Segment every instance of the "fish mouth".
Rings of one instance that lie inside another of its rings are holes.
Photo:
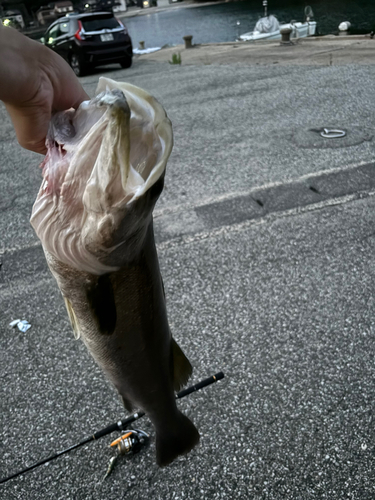
[[[46,142],[48,152],[43,165],[44,188],[47,194],[74,198],[77,202],[78,194],[75,188],[79,182],[81,188],[81,196],[87,209],[96,211],[131,201],[134,197],[141,196],[142,187],[165,152],[160,138],[156,132],[155,125],[137,110],[132,112],[124,92],[118,88],[103,90],[94,98],[81,104],[77,111],[71,110],[57,114],[52,118]],[[94,198],[100,198],[101,208],[95,202]],[[123,191],[119,192],[119,186]]]
[[[70,110],[54,115],[51,121],[46,143],[48,152],[43,163],[43,181],[32,212],[31,222],[45,249],[61,261],[83,270],[99,274],[113,270],[113,266],[99,265],[113,249],[124,242],[124,218],[126,213],[163,175],[173,144],[172,127],[163,108],[152,96],[137,87],[124,83],[118,83],[106,78],[100,78],[95,98],[81,104],[77,110]],[[92,257],[100,262],[94,265]],[[90,265],[85,265],[84,260],[90,261]]]

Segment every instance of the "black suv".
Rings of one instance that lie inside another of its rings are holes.
[[[45,35],[41,40],[45,45],[59,54],[68,61],[77,76],[83,76],[92,67],[110,63],[119,62],[123,68],[131,67],[133,54],[132,47],[132,42],[125,26],[109,12],[101,12],[99,13],[73,14],[55,21],[48,29]]]

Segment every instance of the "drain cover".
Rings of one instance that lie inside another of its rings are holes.
[[[319,127],[307,129],[298,129],[293,132],[291,138],[297,146],[305,148],[319,148],[323,149],[330,148],[340,148],[358,145],[366,141],[372,141],[374,134],[374,130],[358,126],[354,126],[349,129],[333,127]]]

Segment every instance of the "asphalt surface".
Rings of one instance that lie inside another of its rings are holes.
[[[172,330],[194,366],[193,383],[223,369],[226,379],[179,402],[179,406],[195,422],[201,433],[201,446],[163,470],[155,466],[153,429],[146,416],[135,425],[151,434],[151,444],[134,457],[121,459],[110,476],[102,481],[113,452],[107,447],[113,437],[106,437],[0,486],[0,499],[227,499],[371,499],[375,497],[374,436],[374,365],[375,185],[373,105],[375,65],[357,64],[354,57],[342,64],[243,64],[234,58],[224,64],[197,63],[180,66],[140,57],[129,70],[106,69],[81,80],[88,93],[93,96],[99,74],[141,86],[160,99],[174,125],[175,145],[168,166],[165,189],[155,211],[155,229]],[[39,156],[19,149],[5,111],[1,106],[0,133],[0,261],[0,457],[0,476],[5,476],[77,442],[125,416],[118,398],[79,340],[74,340],[62,300],[28,220],[40,182]],[[345,129],[346,138],[322,140],[317,131],[324,127]],[[7,325],[16,318],[27,319],[33,327],[25,334]]]

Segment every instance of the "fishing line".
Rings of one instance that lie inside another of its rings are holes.
[[[32,465],[13,474],[7,477],[0,479],[0,484],[7,482],[7,481],[23,474],[55,459],[65,454],[89,443],[107,435],[115,431],[123,431],[128,425],[141,418],[146,414],[143,412],[138,412],[125,419],[112,424],[96,432],[82,441],[63,450],[56,453],[55,454],[37,462]],[[220,372],[206,379],[181,391],[176,394],[176,399],[180,399],[207,386],[212,384],[224,378],[224,372]]]

